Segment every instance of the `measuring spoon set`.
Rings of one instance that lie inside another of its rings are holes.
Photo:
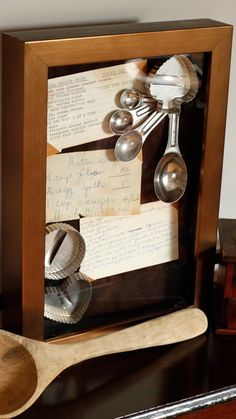
[[[197,93],[198,89],[198,77],[194,66],[190,60],[185,55],[175,55],[166,61],[158,69],[153,68],[147,77],[145,85],[150,94],[144,94],[134,89],[127,89],[123,90],[120,96],[120,104],[122,108],[112,113],[109,124],[110,130],[114,133],[120,135],[115,145],[115,155],[118,160],[126,162],[130,161],[137,157],[146,139],[152,130],[168,115],[169,119],[168,134],[168,139],[166,149],[155,170],[154,177],[154,190],[158,199],[164,202],[174,202],[180,199],[183,195],[186,189],[187,181],[187,170],[186,165],[180,151],[178,138],[179,128],[179,121],[182,104],[193,100]]]

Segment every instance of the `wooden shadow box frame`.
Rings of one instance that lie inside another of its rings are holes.
[[[194,210],[196,212],[193,253],[194,267],[194,304],[208,310],[213,273],[224,141],[232,34],[232,26],[207,19],[173,22],[103,25],[89,27],[25,31],[3,34],[3,227],[2,289],[3,293],[3,327],[37,339],[44,339],[44,262],[45,207],[46,167],[47,105],[48,74],[51,68],[103,62],[116,62],[143,57],[169,56],[176,54],[204,54],[207,64],[205,83],[205,103],[203,111],[204,117],[200,155],[199,181]]]

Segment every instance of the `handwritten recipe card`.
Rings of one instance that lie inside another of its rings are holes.
[[[142,205],[140,214],[133,216],[83,218],[80,222],[80,231],[85,241],[86,247],[85,257],[81,265],[81,271],[94,279],[100,278],[171,261],[178,259],[178,213],[177,209],[169,204],[165,204],[158,201]]]
[[[106,119],[111,112],[117,107],[116,100],[117,93],[123,89],[135,87],[141,90],[143,70],[146,65],[146,60],[140,60],[123,64],[59,77],[48,80],[48,125],[47,142],[60,151],[66,148],[90,142],[113,135],[110,131]]]
[[[61,221],[76,219],[81,215],[86,216],[96,216],[136,214],[140,212],[140,191],[142,162],[138,158],[128,163],[117,161],[114,154],[114,150],[93,150],[95,151],[77,152],[54,155],[47,157],[46,209],[46,222]]]

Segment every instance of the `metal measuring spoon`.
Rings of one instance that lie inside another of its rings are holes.
[[[151,96],[146,95],[142,93],[135,89],[124,89],[121,94],[120,97],[120,105],[124,108],[131,110],[136,108],[144,104],[155,104],[156,100]]]
[[[190,101],[195,97],[198,90],[198,79],[196,71],[190,60],[185,56],[173,56],[162,65],[153,76],[150,83],[150,92],[154,95],[161,105],[163,111],[170,113],[169,118],[169,130],[167,147],[163,157],[157,165],[154,176],[154,189],[157,196],[161,200],[165,202],[174,202],[180,199],[185,192],[187,181],[187,169],[184,161],[180,153],[178,142],[179,116],[182,103]],[[164,79],[170,83],[163,84]],[[160,78],[161,84],[158,84],[158,77]]]
[[[153,111],[154,111],[155,107],[153,104],[148,105],[148,104],[145,105],[137,109],[130,110],[124,109],[119,109],[112,113],[109,120],[109,128],[113,133],[118,134],[122,134],[127,132],[128,131],[137,124],[143,122],[149,114]]]
[[[118,160],[126,162],[130,161],[137,157],[137,156],[141,150],[143,144],[149,133],[165,118],[166,114],[155,111],[144,123],[135,129],[121,135],[118,139],[115,146],[115,155]]]
[[[178,143],[179,121],[179,114],[169,114],[169,127],[167,147],[163,156],[159,162],[156,168],[154,175],[154,188],[156,195],[161,201],[170,203],[178,200],[181,198],[185,191],[187,183],[187,170],[186,165],[182,157],[180,152]]]

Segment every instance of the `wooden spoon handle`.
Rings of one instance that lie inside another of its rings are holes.
[[[191,307],[141,323],[110,334],[86,341],[73,344],[59,345],[61,350],[63,347],[63,358],[72,361],[67,366],[77,363],[84,360],[108,354],[123,352],[150,347],[175,343],[196,337],[206,331],[208,322],[204,313],[199,309]]]

